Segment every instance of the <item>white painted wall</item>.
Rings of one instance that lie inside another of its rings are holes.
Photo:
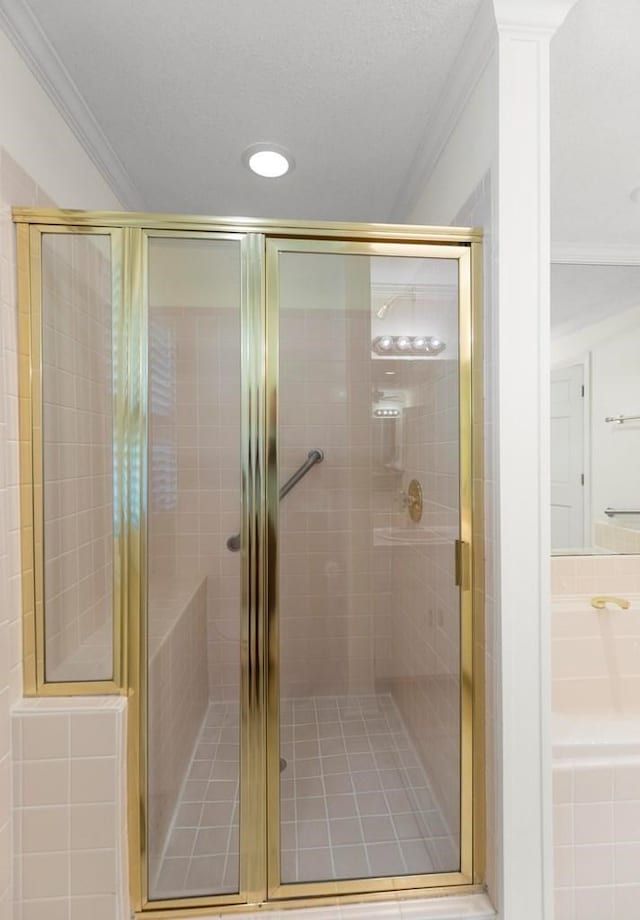
[[[497,161],[497,96],[498,60],[495,51],[491,56],[470,95],[425,185],[419,192],[405,218],[410,223],[448,226],[472,196],[486,174]]]
[[[586,355],[591,354],[591,416],[590,420],[591,436],[591,495],[593,521],[612,523],[602,511],[607,506],[622,508],[640,507],[640,466],[637,459],[640,454],[640,422],[631,422],[620,425],[604,422],[605,417],[621,414],[640,415],[640,361],[638,357],[637,333],[640,326],[640,307],[636,307],[602,322],[593,324],[573,334],[553,340],[551,348],[552,366],[582,361]],[[614,523],[631,527],[636,519],[618,518]]]
[[[67,207],[119,209],[121,205],[3,32],[0,29],[0,356],[3,368],[0,397],[0,663],[0,920],[12,918],[11,891],[12,844],[13,834],[11,815],[12,805],[10,770],[11,756],[10,708],[20,698],[22,687],[20,618],[21,614],[18,461],[17,337],[15,234],[11,218],[11,206],[48,206],[54,203]]]
[[[41,87],[4,32],[0,28],[0,143],[33,179],[60,207],[71,208],[121,210],[121,205],[45,92]],[[15,205],[25,204],[16,200]]]

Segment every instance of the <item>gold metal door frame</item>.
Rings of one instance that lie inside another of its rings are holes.
[[[471,250],[469,246],[360,241],[315,240],[290,238],[268,238],[266,264],[267,304],[267,403],[265,440],[268,446],[267,473],[267,510],[269,539],[267,549],[267,684],[267,779],[268,899],[274,901],[390,892],[396,895],[402,892],[473,885],[477,878],[474,868],[474,813],[473,808],[474,716],[473,617],[474,575],[472,565],[468,566],[460,587],[461,646],[460,651],[460,726],[461,730],[460,799],[460,872],[453,872],[343,880],[281,883],[280,848],[280,721],[280,671],[278,518],[279,500],[278,452],[279,330],[279,258],[282,252],[456,260],[458,267],[459,464],[460,539],[468,548],[469,559],[473,553],[473,459],[471,446],[472,392],[472,307]]]
[[[378,900],[480,890],[484,872],[483,641],[482,491],[481,232],[468,228],[433,228],[407,225],[314,223],[154,214],[16,209],[19,272],[21,482],[25,695],[80,695],[121,692],[128,693],[129,848],[132,907],[141,917],[203,915],[213,909],[232,913],[254,905],[268,907]],[[471,563],[462,597],[461,674],[462,787],[460,808],[466,822],[461,841],[461,873],[281,885],[279,875],[279,816],[278,633],[277,610],[277,257],[284,251],[455,258],[459,261],[460,447],[461,539],[469,543]],[[244,787],[239,894],[149,901],[146,877],[146,735],[145,731],[147,546],[147,240],[157,236],[221,239],[241,239],[242,289],[242,587],[241,782]],[[56,684],[46,681],[43,638],[42,563],[42,458],[40,372],[40,240],[43,233],[90,233],[111,235],[114,318],[122,351],[116,358],[121,369],[114,407],[114,474],[122,486],[126,463],[138,462],[138,491],[120,489],[122,507],[116,510],[120,523],[114,538],[114,680]]]
[[[92,236],[108,237],[110,241],[112,308],[113,312],[112,329],[121,331],[126,321],[122,287],[123,231],[112,225],[72,226],[34,222],[20,223],[17,229],[18,279],[19,408],[22,605],[23,645],[23,681],[25,696],[98,695],[120,693],[123,685],[125,645],[122,634],[123,617],[120,602],[118,561],[124,551],[124,528],[115,525],[113,535],[113,578],[112,678],[72,681],[48,681],[46,674],[46,635],[44,605],[44,469],[42,359],[43,322],[42,259],[42,239],[43,235]],[[115,445],[125,413],[125,376],[117,374],[112,406],[114,461],[116,457]],[[112,339],[112,365],[114,369],[126,366],[126,354],[115,343],[123,340],[114,335]],[[114,523],[122,520],[122,508],[113,504]],[[114,462],[114,482],[118,479],[120,469]]]
[[[265,543],[264,485],[265,461],[261,431],[264,425],[264,373],[263,334],[264,272],[263,267],[264,237],[260,234],[160,228],[127,231],[139,236],[140,282],[133,300],[138,304],[133,313],[139,318],[132,361],[137,363],[146,401],[140,433],[143,493],[148,496],[148,465],[149,443],[148,421],[149,243],[154,238],[237,242],[240,246],[241,384],[241,570],[240,703],[240,875],[238,892],[217,895],[151,899],[149,895],[147,829],[148,806],[147,701],[148,652],[146,648],[148,599],[147,553],[139,560],[142,590],[137,605],[132,605],[129,619],[132,666],[138,677],[132,684],[138,703],[129,718],[130,835],[131,851],[141,853],[132,872],[134,909],[175,916],[175,910],[243,906],[263,900],[266,827],[265,822],[265,774],[262,753],[265,747],[263,620],[261,612],[265,607],[261,557]],[[141,513],[142,544],[147,545],[147,515]]]

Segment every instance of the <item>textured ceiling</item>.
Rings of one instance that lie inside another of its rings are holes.
[[[182,0],[25,0],[151,210],[322,219],[387,220],[426,130],[430,115],[479,5],[477,0]],[[241,164],[240,155],[249,144],[268,140],[290,149],[297,168],[287,177],[269,181],[252,176]]]
[[[630,199],[629,192],[640,185],[640,56],[638,45],[640,34],[640,0],[580,0],[552,41],[551,49],[552,235],[555,242],[616,245],[638,244],[640,257],[640,206]]]
[[[554,264],[551,271],[551,324],[553,337],[568,334],[640,305],[640,265],[628,265]]]

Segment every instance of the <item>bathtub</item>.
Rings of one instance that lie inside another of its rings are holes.
[[[554,798],[555,920],[630,920],[640,915],[640,596],[625,596],[632,603],[629,610],[614,608],[598,611],[591,608],[591,595],[556,598],[552,609],[553,787]]]

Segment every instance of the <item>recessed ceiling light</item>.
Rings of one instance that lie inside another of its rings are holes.
[[[245,150],[242,157],[244,163],[253,173],[266,178],[277,178],[283,176],[293,168],[293,159],[287,151],[275,145],[263,143],[252,145]]]

